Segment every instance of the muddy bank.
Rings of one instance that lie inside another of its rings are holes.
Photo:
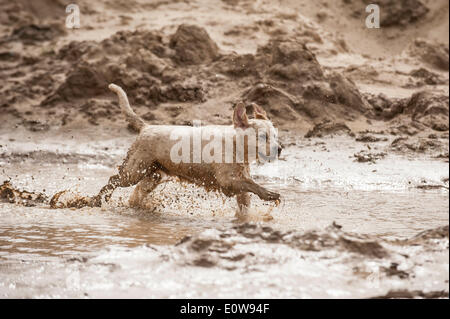
[[[439,132],[448,131],[448,121],[449,107],[448,96],[443,95],[437,96],[429,91],[422,91],[413,94],[410,98],[391,100],[382,95],[372,96],[369,100],[373,107],[373,113],[376,118],[381,118],[385,120],[391,120],[402,115],[406,118],[409,118],[411,122],[406,124],[415,128],[416,132],[423,131],[425,126]]]
[[[122,31],[100,42],[72,42],[56,52],[50,52],[46,58],[36,57],[28,63],[40,69],[39,76],[15,83],[3,92],[6,101],[3,105],[6,111],[22,119],[24,124],[33,113],[24,114],[13,106],[18,99],[40,99],[40,103],[34,112],[49,116],[44,125],[65,125],[80,115],[92,124],[98,124],[99,119],[116,120],[120,113],[116,102],[111,101],[111,96],[106,90],[108,83],[117,83],[126,90],[132,102],[144,118],[151,123],[184,123],[186,116],[184,110],[190,108],[191,103],[202,103],[210,99],[217,99],[226,92],[234,91],[248,102],[256,102],[262,105],[281,127],[300,118],[309,122],[329,116],[335,119],[345,113],[361,114],[366,111],[369,105],[361,95],[353,82],[337,74],[326,76],[312,52],[301,42],[275,38],[259,49],[255,55],[243,55],[220,53],[218,47],[203,28],[192,25],[180,25],[174,34],[167,36],[157,31]],[[162,114],[155,111],[164,103],[180,103],[185,106],[167,107]],[[12,70],[23,66],[25,57],[19,56]],[[230,108],[238,99],[234,99],[223,106]],[[56,79],[55,70],[61,75]],[[24,92],[19,98],[17,92]]]
[[[334,223],[322,231],[313,231],[302,233],[298,233],[294,231],[280,231],[267,226],[263,226],[252,224],[243,224],[236,226],[229,230],[217,231],[209,231],[196,236],[183,238],[177,245],[176,249],[183,257],[175,258],[179,262],[202,267],[219,267],[231,270],[227,264],[241,263],[249,264],[258,263],[258,256],[249,251],[245,253],[245,247],[255,244],[282,244],[306,252],[320,252],[330,250],[352,254],[355,259],[366,258],[377,260],[393,258],[396,253],[392,247],[413,245],[424,246],[433,251],[433,247],[448,248],[448,225],[436,229],[425,231],[407,240],[391,242],[382,242],[369,236],[362,236],[355,234],[345,233],[340,225]],[[403,280],[411,275],[404,271],[397,270],[400,265],[396,263],[389,269],[384,269],[388,276],[400,276]]]
[[[428,14],[430,10],[423,1],[417,0],[403,0],[399,1],[381,0],[376,3],[383,9],[383,13],[380,17],[380,27],[406,26],[414,23]],[[354,17],[361,17],[364,9],[367,5],[373,3],[366,0],[346,0],[344,2],[348,9],[352,11],[351,14]]]
[[[448,44],[416,38],[405,50],[400,62],[412,70],[407,72],[389,72],[389,61],[381,66],[368,59],[362,68],[371,70],[377,68],[376,72],[354,72],[351,65],[342,73],[341,66],[328,63],[331,56],[337,61],[351,52],[343,40],[300,15],[287,16],[277,13],[271,18],[254,21],[254,31],[267,41],[259,41],[254,52],[242,54],[221,48],[232,39],[250,36],[251,29],[236,26],[218,36],[215,24],[167,24],[160,28],[134,28],[120,21],[118,31],[100,40],[69,40],[74,34],[67,34],[63,27],[50,27],[47,23],[56,23],[65,3],[44,1],[32,5],[25,1],[16,3],[19,17],[14,16],[12,10],[6,10],[2,17],[12,25],[12,31],[2,39],[5,49],[0,52],[0,79],[7,84],[0,90],[2,114],[13,122],[34,131],[69,125],[86,126],[124,125],[117,103],[106,87],[110,82],[117,83],[126,90],[138,114],[151,124],[184,124],[199,116],[211,123],[230,124],[229,115],[234,104],[240,99],[261,104],[279,128],[305,131],[325,121],[347,124],[362,118],[385,122],[387,126],[396,126],[393,120],[404,122],[410,119],[421,124],[420,131],[448,131],[448,91],[432,90],[428,87],[448,84],[448,75],[436,70],[448,70]],[[383,1],[379,4],[384,10],[382,25],[391,29],[414,25],[437,9],[419,0],[401,2]],[[418,92],[411,91],[409,98],[398,99],[387,95],[361,92],[358,82],[369,81],[388,71],[394,85],[398,78],[406,78],[418,88],[427,88]],[[344,2],[341,9],[351,13],[353,20],[363,11],[366,2],[357,0]],[[136,1],[124,11],[131,16],[136,10],[164,10],[159,6],[155,7]],[[98,13],[83,2],[81,8],[90,22]],[[240,1],[235,4],[247,12],[258,14],[255,6]],[[118,4],[100,2],[97,6],[116,11]],[[31,16],[32,25],[24,25],[20,17]],[[223,10],[232,12],[228,3],[224,3]],[[51,40],[55,45],[45,50]],[[183,5],[174,0],[174,7]]]

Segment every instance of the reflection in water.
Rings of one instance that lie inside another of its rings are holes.
[[[105,247],[112,246],[134,247],[147,244],[173,244],[188,235],[212,225],[206,221],[190,221],[180,217],[145,216],[143,212],[130,212],[126,215],[116,212],[105,212],[98,209],[80,211],[50,210],[43,208],[9,207],[3,203],[0,207],[3,222],[0,226],[0,257],[11,258],[32,254],[51,257],[64,255],[68,256],[82,252],[91,252]],[[39,214],[38,222],[32,215]],[[4,216],[7,210],[10,216]]]
[[[43,207],[22,207],[11,204],[0,204],[0,257],[9,258],[25,254],[35,254],[43,256],[56,256],[93,251],[110,246],[134,247],[149,244],[174,244],[185,236],[194,234],[209,228],[226,227],[233,224],[233,200],[225,203],[231,207],[222,214],[213,217],[209,206],[202,209],[199,203],[190,203],[195,209],[195,215],[188,214],[189,209],[184,211],[174,210],[169,205],[154,212],[137,211],[128,207],[88,208],[77,210],[66,209],[52,210]],[[302,191],[300,186],[292,186],[283,188],[283,204],[271,211],[275,220],[269,224],[276,228],[303,230],[324,228],[334,221],[343,226],[345,230],[362,234],[369,234],[387,238],[406,238],[414,235],[420,231],[448,224],[448,197],[440,191],[429,192],[417,191],[405,193],[370,192],[362,191],[346,191],[329,189],[324,191]],[[183,193],[179,192],[178,200],[184,201]],[[255,205],[263,204],[254,198]],[[177,187],[175,183],[164,187]],[[189,198],[190,192],[186,191],[184,195]],[[214,200],[214,196],[210,196],[210,200]]]

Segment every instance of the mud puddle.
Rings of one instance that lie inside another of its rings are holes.
[[[94,195],[115,171],[115,165],[125,153],[129,138],[93,142],[88,140],[61,148],[56,141],[48,141],[32,149],[43,156],[21,156],[27,153],[27,144],[19,140],[5,144],[0,173],[1,180],[10,180],[11,187],[43,195],[41,202],[30,200],[30,205],[3,199],[0,204],[0,296],[5,297],[283,297],[291,298],[326,297],[432,296],[448,296],[448,225],[448,191],[448,164],[422,155],[413,157],[391,153],[374,162],[360,163],[352,155],[368,147],[364,144],[357,144],[349,136],[306,140],[289,145],[279,163],[253,167],[254,179],[270,188],[279,189],[284,199],[279,207],[273,207],[253,198],[252,220],[243,224],[234,220],[235,200],[171,180],[157,187],[154,197],[155,208],[147,211],[128,208],[127,201],[132,189],[118,189],[111,202],[101,208],[63,209],[49,209],[48,200],[54,193],[66,189],[82,195]],[[390,139],[370,147],[377,152],[386,151],[390,144]],[[270,214],[274,219],[264,223],[258,215]],[[433,230],[415,237],[419,232]]]

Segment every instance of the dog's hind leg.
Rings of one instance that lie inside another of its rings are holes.
[[[161,172],[156,172],[148,176],[143,179],[138,183],[129,200],[129,206],[137,208],[149,208],[146,204],[145,200],[148,194],[154,190],[158,185],[162,179]]]
[[[112,194],[116,188],[122,185],[123,185],[121,178],[122,177],[118,174],[110,177],[108,183],[103,187],[102,188],[98,194],[98,195],[92,198],[92,206],[96,207],[100,207],[102,203],[102,199],[104,196],[106,203],[111,198]]]
[[[143,161],[139,155],[140,154],[129,154],[124,162],[119,169],[119,174],[111,176],[108,182],[100,191],[96,196],[91,199],[91,206],[100,207],[102,202],[103,197],[107,203],[112,195],[114,191],[117,187],[127,187],[135,185],[141,181],[144,177],[149,176],[156,171],[156,167],[152,164],[148,165],[148,161]]]

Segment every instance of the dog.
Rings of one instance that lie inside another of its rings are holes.
[[[110,177],[108,183],[100,191],[97,196],[90,198],[88,206],[97,207],[101,206],[103,200],[107,202],[117,187],[126,187],[137,185],[129,200],[130,207],[139,207],[146,196],[156,188],[164,175],[175,176],[181,179],[204,187],[209,190],[218,190],[229,197],[236,196],[238,207],[238,214],[246,214],[250,204],[250,197],[249,193],[253,193],[263,200],[279,202],[280,194],[269,190],[257,184],[251,179],[249,164],[254,160],[258,161],[272,159],[281,153],[282,147],[278,140],[277,132],[263,109],[256,104],[252,104],[254,119],[248,119],[245,105],[242,101],[235,105],[232,117],[233,121],[233,126],[217,125],[201,126],[201,140],[195,146],[194,137],[196,128],[192,126],[148,125],[131,108],[126,94],[122,88],[114,84],[110,84],[108,88],[118,96],[120,107],[130,126],[139,131],[139,135],[129,149],[126,157],[117,174]],[[231,155],[215,154],[216,162],[201,158],[195,152],[196,148],[205,154],[208,144],[202,138],[206,136],[220,136],[219,142],[214,146],[224,146],[227,140]],[[173,160],[177,144],[182,148],[186,146],[188,150],[182,155],[188,161]],[[248,131],[254,132],[264,143],[255,144],[255,139],[249,138]],[[187,145],[181,145],[181,141],[173,141],[174,134],[187,140]],[[244,147],[239,147],[238,141],[244,141]],[[232,157],[232,161],[228,160],[224,156]]]

